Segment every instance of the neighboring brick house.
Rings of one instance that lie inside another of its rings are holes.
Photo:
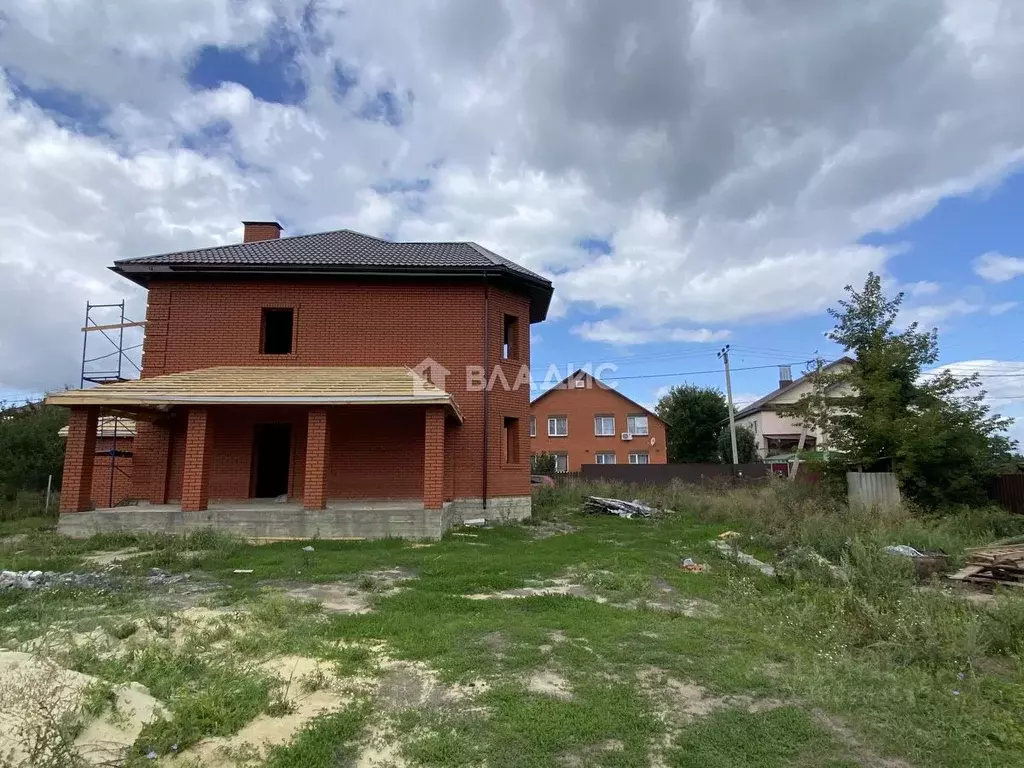
[[[110,507],[120,505],[131,498],[131,482],[133,466],[133,447],[135,432],[135,422],[129,419],[110,417],[103,417],[98,420],[94,467],[92,473],[91,492],[90,496],[92,505],[98,507]],[[66,425],[58,431],[59,436],[66,438],[69,432]]]
[[[52,394],[47,402],[71,407],[59,528],[74,535],[116,529],[182,530],[212,524],[255,536],[377,537],[386,535],[439,536],[445,525],[461,517],[524,517],[530,514],[528,415],[530,324],[545,319],[552,293],[551,282],[472,242],[396,243],[345,230],[284,238],[277,223],[245,222],[244,243],[119,261],[111,269],[149,289],[141,379]],[[90,511],[97,420],[101,411],[129,415],[137,421],[131,495],[147,507]],[[480,379],[523,383],[506,389],[474,386]]]
[[[775,390],[740,410],[735,415],[736,427],[744,427],[753,432],[759,456],[763,459],[775,456],[786,456],[795,451],[799,445],[803,433],[804,449],[811,450],[826,448],[828,436],[813,428],[804,429],[799,419],[777,413],[778,406],[794,404],[814,390],[813,372],[793,381],[790,366],[781,366],[779,387]],[[853,358],[843,357],[823,367],[821,372],[844,371],[854,364]],[[829,397],[842,397],[850,394],[850,388],[840,384],[827,393]]]
[[[665,423],[654,413],[582,370],[577,370],[572,375],[536,398],[530,406],[530,455],[548,453],[555,456],[557,472],[578,472],[583,464],[667,463]]]

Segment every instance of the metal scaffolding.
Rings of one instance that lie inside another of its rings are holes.
[[[145,326],[145,321],[134,321],[125,316],[125,300],[118,303],[108,304],[94,304],[87,301],[84,324],[82,328],[83,339],[80,387],[85,388],[88,383],[98,385],[129,380],[125,375],[128,366],[134,368],[136,374],[141,374],[141,368],[128,353],[142,347],[141,343],[125,346],[125,329]],[[96,456],[109,456],[108,508],[114,506],[114,491],[117,472],[130,479],[130,472],[122,465],[118,465],[118,458],[128,458],[133,456],[132,450],[118,450],[118,436],[129,437],[128,430],[116,415],[108,422],[112,425],[110,447],[97,450]],[[106,420],[98,422],[99,437],[104,436]],[[98,320],[112,320],[118,318],[117,322],[98,322]],[[90,357],[96,350],[101,353]]]

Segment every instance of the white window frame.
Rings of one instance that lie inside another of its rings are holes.
[[[595,436],[604,436],[611,437],[616,434],[615,423],[615,419],[614,415],[599,415],[594,416],[594,432]],[[605,428],[609,420],[611,424],[610,430]]]
[[[531,414],[529,422],[529,428],[530,432],[529,433],[531,438],[536,437],[536,416],[532,415]]]
[[[567,416],[550,416],[547,420],[547,431],[548,437],[568,437],[568,420]],[[559,421],[564,422],[565,428],[564,432],[559,433],[557,430],[557,426]]]
[[[649,433],[649,423],[648,416],[644,414],[632,414],[627,417],[627,431],[633,435],[642,436],[647,436]],[[638,425],[638,420],[642,420],[643,426],[642,431]]]
[[[613,452],[599,452],[595,454],[595,463],[601,465],[612,465],[616,464],[616,454]]]
[[[552,455],[555,461],[555,473],[564,473],[568,472],[568,453],[553,453]],[[562,468],[559,468],[560,464]]]
[[[629,464],[633,465],[650,464],[650,459],[649,452],[643,451],[645,452],[631,452],[629,455]],[[641,456],[646,460],[640,461]]]

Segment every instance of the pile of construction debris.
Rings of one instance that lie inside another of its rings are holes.
[[[992,586],[997,585],[1024,587],[1024,542],[1013,542],[1009,540],[967,550],[965,567],[956,573],[950,575],[948,579]]]
[[[637,500],[627,501],[615,499],[590,496],[585,498],[583,505],[583,512],[590,514],[613,515],[625,518],[642,517],[647,518],[655,516],[659,511]]]

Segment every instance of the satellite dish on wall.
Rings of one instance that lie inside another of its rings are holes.
[[[656,438],[652,436],[649,441],[651,446],[654,446],[656,443]]]

